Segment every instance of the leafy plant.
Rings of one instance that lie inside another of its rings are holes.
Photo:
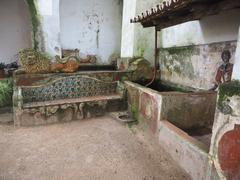
[[[228,99],[230,97],[235,96],[233,95],[240,96],[240,81],[238,81],[234,80],[234,81],[220,85],[219,89],[219,93],[218,106],[221,107],[224,105],[224,101],[225,103]]]
[[[0,63],[0,70],[4,70],[6,66],[5,63]]]
[[[8,79],[6,80],[1,80],[0,83],[0,107],[2,107],[6,106],[11,105],[12,101],[13,87],[13,83],[12,79]]]

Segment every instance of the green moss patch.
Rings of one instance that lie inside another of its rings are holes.
[[[233,81],[229,83],[225,83],[221,85],[220,84],[219,91],[218,105],[220,108],[223,107],[224,103],[227,102],[229,97],[236,96],[240,96],[240,81]]]
[[[196,48],[193,46],[190,46],[186,47],[182,47],[166,48],[162,48],[159,50],[160,68],[161,66],[162,70],[166,70],[171,74],[175,73],[182,77],[187,77],[191,79],[192,79],[195,77],[193,64],[192,63],[192,57],[196,52]]]
[[[137,121],[138,119],[138,109],[137,104],[133,99],[131,107],[132,118]]]
[[[37,10],[36,5],[34,0],[26,0],[26,1],[28,5],[29,10],[31,18],[32,24],[33,41],[34,49],[37,50],[39,45],[37,36],[40,23],[40,20],[39,19]]]
[[[128,126],[130,129],[134,126],[139,124],[139,115],[137,103],[132,99],[131,112],[132,117],[134,121],[129,123],[128,122]]]
[[[12,104],[13,86],[13,81],[10,77],[10,79],[0,80],[0,107],[4,107],[9,106]]]

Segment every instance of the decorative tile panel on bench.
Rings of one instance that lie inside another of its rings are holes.
[[[117,82],[105,82],[91,77],[79,75],[80,76],[71,76],[59,78],[52,81],[46,84],[41,85],[37,86],[22,86],[23,103],[39,102],[66,99],[71,99],[84,97],[99,96],[114,94],[116,93],[117,89]]]

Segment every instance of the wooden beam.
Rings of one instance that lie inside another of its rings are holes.
[[[193,1],[198,3],[188,5],[183,8],[176,11],[170,11],[157,16],[152,16],[151,18],[147,19],[142,22],[141,22],[144,28],[149,27],[156,26],[158,30],[171,26],[172,26],[183,23],[188,21],[199,20],[204,17],[206,16],[219,14],[221,12],[225,10],[228,10],[236,8],[240,8],[240,2],[239,0],[235,1],[229,0],[209,0],[204,2],[206,3],[200,3],[200,1]]]

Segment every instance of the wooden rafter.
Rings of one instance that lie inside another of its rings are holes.
[[[157,5],[156,8],[152,8],[144,13],[130,20],[131,23],[141,23],[145,27],[153,27],[155,26],[158,30],[186,22],[195,20],[199,20],[206,16],[218,14],[222,11],[238,8],[240,8],[240,0],[166,0],[162,3]]]

